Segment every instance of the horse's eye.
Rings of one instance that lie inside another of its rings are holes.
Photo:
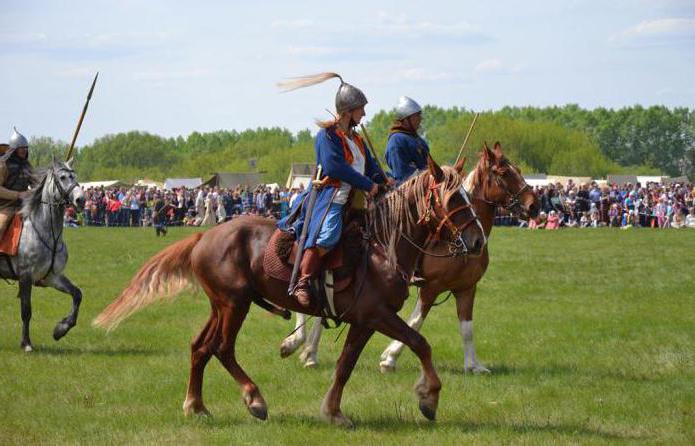
[[[66,176],[65,175],[61,175],[60,178],[61,180],[65,180],[66,178]]]

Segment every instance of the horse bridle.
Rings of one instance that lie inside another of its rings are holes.
[[[525,191],[530,190],[530,186],[526,183],[515,193],[511,192],[505,182],[501,180],[501,177],[506,174],[506,172],[501,174],[496,175],[495,180],[497,184],[503,191],[506,194],[507,200],[506,204],[501,204],[488,200],[481,196],[481,200],[487,204],[495,208],[500,207],[510,212],[513,212],[517,210],[522,210],[521,201],[520,203],[519,198]]]
[[[424,247],[432,241],[440,241],[442,229],[447,228],[452,237],[448,242],[449,254],[441,254],[425,250],[406,235],[401,233],[401,236],[413,246],[421,253],[428,256],[437,257],[451,257],[468,255],[469,251],[464,239],[463,234],[466,228],[477,221],[477,217],[473,212],[473,218],[467,221],[460,227],[453,222],[452,217],[459,212],[472,208],[470,202],[460,206],[448,212],[439,214],[438,210],[444,210],[444,206],[442,202],[442,197],[436,192],[440,187],[442,182],[435,182],[428,189],[426,200],[430,205],[418,221],[418,225],[429,225],[433,220],[436,225],[436,229],[434,233],[429,235],[424,243]]]
[[[76,180],[72,182],[68,188],[64,189],[61,183],[59,178],[57,178],[55,169],[51,168],[51,175],[58,190],[60,197],[57,204],[69,205],[70,203],[69,197],[72,192],[79,184]],[[56,203],[47,203],[51,205],[56,205]],[[70,170],[71,173],[75,171]]]

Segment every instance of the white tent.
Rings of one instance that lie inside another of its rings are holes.
[[[100,181],[84,182],[80,184],[83,189],[95,188],[99,188],[104,187],[104,188],[115,187],[125,186],[126,184],[118,180],[107,180],[105,181]]]
[[[191,189],[195,188],[201,185],[203,182],[202,178],[166,178],[164,185],[164,189],[171,190],[176,188],[185,187]]]

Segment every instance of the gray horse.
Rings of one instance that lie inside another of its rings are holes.
[[[69,163],[62,163],[54,159],[53,164],[37,176],[36,185],[23,203],[21,211],[24,221],[17,255],[12,257],[0,255],[0,278],[18,281],[23,325],[21,347],[24,351],[29,352],[33,350],[29,335],[29,325],[31,317],[31,296],[32,286],[49,286],[72,296],[73,303],[71,312],[56,325],[53,334],[54,340],[59,340],[76,324],[82,296],[81,290],[74,285],[62,274],[68,259],[67,249],[62,238],[65,206],[71,204],[80,212],[84,206],[84,194]]]

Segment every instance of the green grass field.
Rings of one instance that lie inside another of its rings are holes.
[[[379,334],[370,341],[344,393],[343,412],[357,423],[354,432],[321,423],[317,412],[342,344],[337,329],[324,334],[318,370],[303,370],[296,358],[279,359],[280,340],[291,331],[291,324],[254,307],[236,344],[240,362],[259,385],[269,406],[269,420],[262,422],[250,417],[241,401],[238,386],[214,358],[208,365],[204,390],[213,418],[184,418],[181,408],[188,378],[189,343],[207,320],[209,308],[205,294],[183,294],[173,302],[152,306],[130,318],[111,334],[90,327],[91,320],[112,300],[149,256],[191,232],[173,227],[167,239],[156,239],[152,230],[90,228],[65,231],[71,254],[67,275],[83,290],[84,298],[78,326],[57,344],[51,337],[53,325],[69,311],[70,298],[53,290],[36,289],[33,301],[32,338],[36,351],[27,355],[19,349],[21,321],[15,285],[0,282],[0,444],[317,444],[409,445],[414,444],[614,444],[618,443],[695,444],[695,231],[613,230],[567,230],[552,232],[496,229],[490,242],[491,267],[478,289],[475,317],[477,357],[494,372],[486,377],[462,374],[463,356],[453,300],[433,310],[424,327],[443,384],[437,422],[429,423],[419,413],[412,387],[420,373],[415,356],[406,351],[395,374],[380,375],[377,358],[388,340]],[[410,299],[403,312],[410,312],[414,300]]]

